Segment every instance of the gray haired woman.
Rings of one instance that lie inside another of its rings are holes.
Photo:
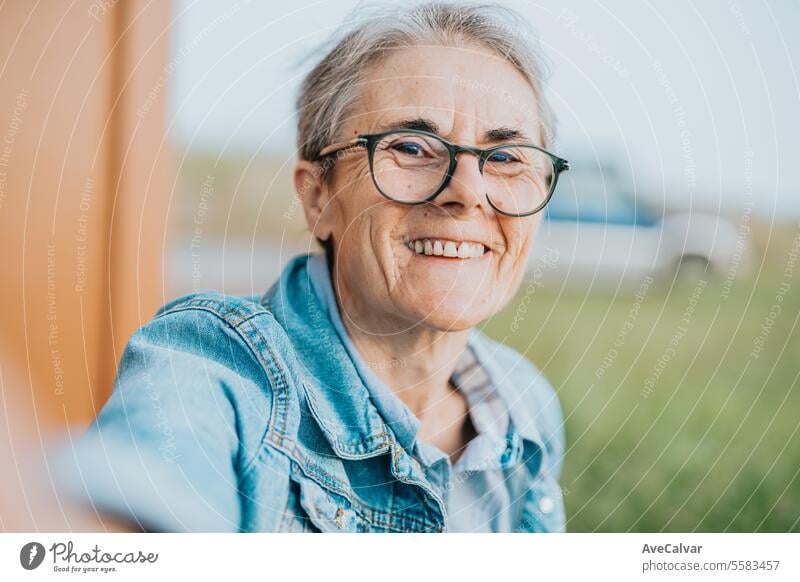
[[[273,287],[260,297],[234,297],[211,293],[194,294],[168,303],[132,339],[125,352],[113,394],[80,444],[85,495],[115,514],[123,514],[148,531],[563,531],[566,525],[559,481],[564,447],[563,417],[555,392],[539,370],[518,353],[484,336],[476,326],[503,308],[518,289],[542,212],[568,163],[551,152],[554,117],[543,96],[543,67],[523,21],[513,11],[493,5],[434,4],[381,10],[351,25],[304,80],[298,100],[299,159],[293,176],[309,227],[326,251],[293,258]]]

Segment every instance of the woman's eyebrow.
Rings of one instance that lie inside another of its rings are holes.
[[[410,118],[408,119],[397,120],[381,125],[378,129],[378,131],[385,131],[397,129],[408,129],[425,131],[439,135],[439,126],[432,120],[425,118]]]
[[[410,118],[389,122],[380,126],[377,131],[385,131],[399,129],[421,130],[440,135],[439,126],[432,120],[425,118]],[[489,143],[493,143],[509,141],[530,141],[529,137],[524,131],[506,126],[502,126],[484,132],[483,141]]]
[[[530,140],[529,136],[523,131],[518,129],[507,127],[501,127],[489,130],[484,133],[484,142],[520,141],[529,142]]]

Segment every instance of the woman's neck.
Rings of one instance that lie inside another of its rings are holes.
[[[469,331],[445,332],[419,326],[392,334],[371,334],[345,316],[343,322],[349,336],[367,365],[411,410],[421,421],[429,408],[446,397],[451,389],[450,379],[457,362],[467,343]]]
[[[366,364],[410,409],[424,423],[426,410],[435,415],[436,405],[452,398],[455,391],[449,382],[457,362],[468,342],[469,330],[444,331],[406,320],[393,313],[380,313],[355,299],[346,285],[338,286],[334,283],[342,280],[332,276],[331,284],[340,317],[349,337]],[[329,273],[335,273],[333,265],[329,262]]]

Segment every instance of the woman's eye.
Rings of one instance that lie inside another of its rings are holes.
[[[416,157],[420,157],[425,153],[422,147],[418,144],[411,142],[401,142],[393,145],[393,149],[403,154]]]
[[[499,152],[494,152],[489,156],[488,161],[495,163],[510,163],[520,161],[509,152],[503,151],[497,151]]]

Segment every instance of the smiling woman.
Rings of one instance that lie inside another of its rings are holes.
[[[73,471],[73,491],[89,496],[96,506],[128,515],[153,530],[318,531],[562,531],[566,526],[559,482],[564,444],[563,421],[557,396],[543,375],[520,354],[485,337],[475,326],[502,309],[518,288],[541,215],[568,163],[551,152],[554,118],[542,95],[542,69],[529,33],[515,13],[502,7],[437,3],[376,13],[347,29],[304,81],[298,101],[300,158],[293,175],[309,228],[327,251],[294,258],[264,296],[242,298],[209,293],[195,294],[171,302],[133,336],[124,354],[114,392],[78,448],[80,475]]]

